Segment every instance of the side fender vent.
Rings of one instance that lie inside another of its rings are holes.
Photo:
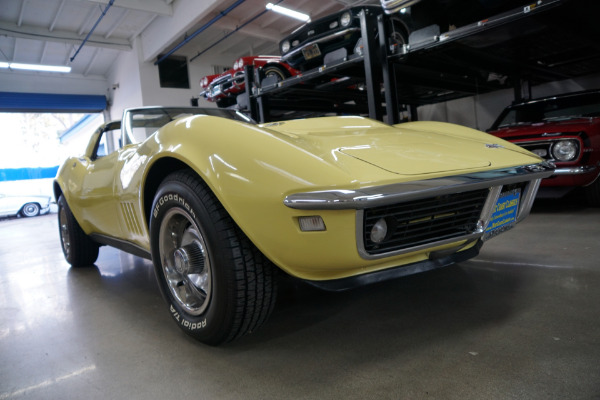
[[[142,235],[142,230],[138,220],[135,213],[133,204],[129,202],[120,204],[123,217],[127,230],[131,233],[138,235]]]

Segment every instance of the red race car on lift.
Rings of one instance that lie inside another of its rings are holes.
[[[262,68],[265,78],[274,77],[277,82],[292,76],[298,75],[300,72],[281,60],[279,56],[247,56],[241,58],[235,62],[232,68],[220,74],[214,75],[209,75],[201,79],[200,84],[202,90],[200,96],[211,102],[216,102],[219,107],[227,107],[236,104],[236,99],[237,95],[245,91],[245,72],[244,67],[248,65],[252,65],[256,68]]]

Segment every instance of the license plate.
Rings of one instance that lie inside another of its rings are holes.
[[[302,51],[305,60],[309,60],[316,57],[320,56],[321,54],[318,44],[312,44],[303,48]]]
[[[488,238],[496,235],[511,228],[516,222],[517,215],[521,193],[520,190],[513,190],[500,195],[496,203],[491,219],[485,232],[485,237]]]

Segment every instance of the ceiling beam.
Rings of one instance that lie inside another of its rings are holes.
[[[263,28],[258,27],[253,24],[250,24],[239,30],[239,32],[243,32],[244,34],[252,37],[261,39],[269,41],[274,43],[278,43],[280,38],[283,35],[278,30]],[[213,26],[217,27],[221,29],[226,29],[232,31],[236,29],[237,27],[242,25],[246,21],[242,21],[229,17],[225,16],[215,23]]]
[[[231,49],[240,47],[243,42],[244,44],[245,38],[240,34],[236,35],[234,34],[226,40],[221,43],[218,47],[218,51],[223,54],[227,54],[231,52]],[[232,64],[233,62],[236,60],[232,60]],[[208,46],[203,47],[209,47]]]
[[[141,40],[142,57],[143,61],[148,62],[154,60],[159,54],[163,54],[179,43],[184,36],[196,25],[201,16],[209,14],[223,5],[222,0],[178,0],[172,3],[173,9],[173,15],[171,18],[163,17],[156,18],[143,32],[140,36]]]
[[[49,33],[47,28],[29,26],[15,27],[14,23],[10,23],[0,22],[0,34],[16,38],[22,38],[36,40],[42,40],[63,43],[68,43],[78,45],[83,41],[84,37],[71,32],[61,31],[56,30],[51,33]],[[101,36],[91,35],[86,45],[96,47],[107,48],[124,51],[128,51],[133,48],[129,40],[114,38],[110,40],[105,39]]]
[[[87,29],[87,27],[91,25],[94,20],[97,19],[96,15],[97,11],[96,7],[91,7],[86,18],[80,28],[78,32],[78,35],[82,35]],[[102,14],[102,10],[97,10],[101,12]]]
[[[173,14],[172,2],[168,2],[163,0],[119,0],[115,6],[122,8],[139,11],[144,11],[149,13],[156,14],[163,16],[172,16]],[[88,0],[88,1],[105,5],[109,3],[110,0]]]
[[[130,11],[130,9],[125,9],[118,18],[117,20],[108,31],[104,36],[105,39],[108,39],[127,17]]]
[[[87,76],[89,73],[91,69],[95,64],[97,58],[101,50],[100,48],[96,48],[94,51],[93,55],[90,60],[83,74],[85,76]]]
[[[311,10],[310,14],[313,21],[314,20],[319,18],[342,10],[343,8],[340,4],[332,3],[324,3],[323,6],[318,9],[314,10]]]
[[[20,11],[18,19],[17,26],[21,27],[24,16],[26,5],[27,7],[28,0],[23,0],[22,2]]]
[[[44,41],[43,48],[40,56],[39,61],[40,64],[44,64],[43,61],[44,58],[47,51],[48,43],[47,41]]]
[[[48,29],[49,31],[53,31],[59,17],[65,4],[65,0],[62,0],[56,12],[52,22],[49,28]]]
[[[135,32],[129,37],[130,42],[133,42],[135,38],[139,36],[158,16],[158,14],[153,14],[148,19],[142,26],[142,27],[138,29],[139,30]]]

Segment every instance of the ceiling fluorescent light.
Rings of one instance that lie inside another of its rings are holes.
[[[54,66],[48,65],[30,64],[14,63],[10,63],[8,67],[12,69],[25,70],[50,72],[71,73],[71,67],[65,66]]]
[[[0,68],[9,68],[9,63],[5,62],[0,62]]]
[[[310,19],[309,15],[296,11],[277,5],[271,4],[273,3],[268,3],[266,6],[267,9],[271,10],[286,16],[297,19],[304,22],[308,22]]]

